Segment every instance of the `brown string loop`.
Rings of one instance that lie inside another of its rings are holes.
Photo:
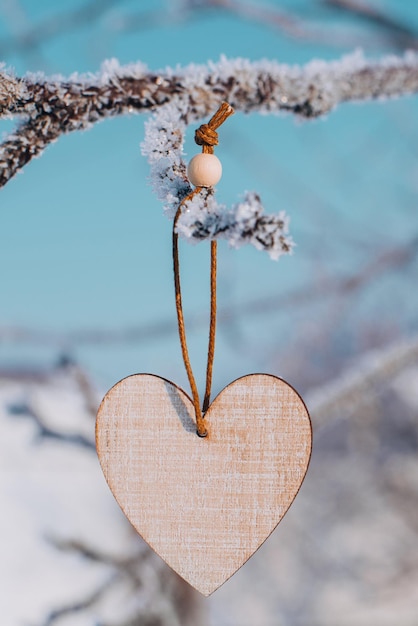
[[[178,235],[176,231],[177,222],[181,214],[183,204],[202,189],[198,187],[181,202],[174,219],[172,238],[173,261],[175,292],[175,296],[179,335],[183,359],[191,390],[195,413],[197,434],[201,437],[206,437],[208,433],[204,424],[197,385],[194,377],[188,352],[185,329],[184,315],[183,312],[181,291],[179,262],[178,245]]]
[[[211,390],[215,346],[216,326],[216,283],[217,261],[217,244],[215,240],[211,241],[211,264],[210,287],[211,298],[210,311],[210,322],[206,376],[206,385],[203,406],[201,410],[199,395],[192,369],[188,352],[182,303],[178,247],[178,235],[176,231],[177,223],[182,211],[183,205],[202,190],[202,187],[197,187],[181,201],[173,223],[172,243],[173,247],[173,261],[176,307],[178,324],[178,329],[184,364],[190,384],[195,412],[197,434],[201,437],[206,437],[208,433],[204,421],[204,415],[209,407]],[[195,140],[198,145],[202,145],[202,152],[213,153],[213,146],[218,144],[218,136],[216,129],[235,111],[228,103],[223,102],[217,111],[207,124],[203,124],[195,131]]]

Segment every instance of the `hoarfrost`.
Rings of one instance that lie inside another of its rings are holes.
[[[152,163],[164,155],[165,161],[153,168],[153,177],[158,196],[166,202],[168,214],[172,215],[175,206],[186,194],[189,187],[180,153],[185,127],[207,116],[214,111],[222,100],[228,101],[235,110],[248,113],[255,112],[267,114],[285,112],[307,119],[327,114],[340,103],[401,96],[418,92],[418,53],[409,51],[402,56],[390,56],[379,59],[365,59],[361,52],[357,51],[338,60],[328,61],[314,60],[303,66],[291,66],[274,61],[220,58],[219,62],[166,69],[157,73],[149,71],[142,62],[121,66],[115,58],[105,62],[97,74],[74,74],[67,79],[60,76],[47,77],[39,73],[18,77],[0,65],[0,118],[17,118],[17,129],[0,144],[0,187],[4,185],[35,156],[63,134],[90,128],[93,124],[107,117],[157,111],[156,116],[148,126],[148,144],[154,138],[155,151],[146,145],[145,150]]]
[[[183,149],[186,112],[180,98],[161,108],[146,124],[146,135],[141,147],[151,166],[151,184],[158,197],[164,204],[165,214],[172,219],[183,202],[182,213],[177,223],[177,233],[193,244],[203,240],[224,239],[233,247],[237,248],[248,243],[260,250],[266,250],[272,259],[277,260],[280,256],[291,252],[294,244],[292,238],[288,236],[288,219],[283,211],[276,215],[265,215],[260,198],[255,192],[247,192],[241,200],[229,210],[217,202],[212,189],[203,189],[190,199],[186,199],[192,190],[186,174],[186,166],[183,160]]]

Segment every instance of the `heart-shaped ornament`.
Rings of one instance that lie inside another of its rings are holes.
[[[197,437],[193,403],[184,391],[169,381],[154,375],[138,374],[123,379],[106,394],[98,411],[96,427],[97,451],[105,477],[119,505],[133,526],[149,545],[181,576],[204,595],[208,596],[234,574],[264,542],[285,514],[300,488],[310,460],[312,436],[309,414],[301,398],[291,386],[275,376],[262,374],[244,376],[228,385],[211,404],[204,419],[209,433],[206,438]]]

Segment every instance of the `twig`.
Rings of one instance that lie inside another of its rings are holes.
[[[195,623],[201,619],[200,607],[195,594],[190,594],[190,588],[165,565],[151,550],[145,543],[138,543],[142,548],[127,556],[113,556],[93,548],[78,540],[64,540],[50,536],[46,539],[59,550],[73,552],[95,563],[105,565],[113,570],[107,581],[96,590],[83,599],[51,612],[44,626],[50,626],[65,615],[77,613],[90,606],[95,606],[97,614],[101,614],[102,608],[98,604],[104,591],[118,585],[122,582],[128,583],[127,608],[128,616],[119,614],[117,623],[106,621],[106,624],[118,626],[135,626],[141,624],[159,624],[163,626],[177,626]],[[183,610],[186,602],[187,611]]]
[[[94,547],[90,547],[80,540],[68,539],[63,539],[50,535],[46,538],[54,547],[64,552],[74,552],[93,562],[109,565],[123,572],[129,576],[132,574],[132,567],[140,562],[145,561],[152,553],[145,543],[138,543],[141,548],[134,553],[124,557],[109,554],[98,550]],[[138,583],[136,575],[134,581]]]
[[[43,623],[42,626],[52,626],[69,616],[78,614],[95,605],[106,593],[114,584],[117,577],[118,576],[114,575],[100,585],[94,590],[83,598],[78,600],[71,604],[52,610]]]

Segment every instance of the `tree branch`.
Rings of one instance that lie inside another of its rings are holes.
[[[418,54],[408,53],[401,57],[386,57],[378,61],[367,61],[358,53],[333,62],[313,61],[304,66],[289,66],[273,62],[252,62],[240,59],[220,61],[206,66],[189,66],[175,74],[170,71],[158,74],[147,72],[142,64],[121,67],[116,61],[105,63],[99,75],[77,77],[66,80],[30,75],[18,80],[4,70],[0,71],[0,117],[20,116],[25,120],[22,126],[0,146],[0,186],[4,185],[20,168],[62,134],[86,128],[108,116],[147,112],[180,98],[187,124],[209,114],[221,100],[227,100],[238,112],[270,112],[285,111],[307,118],[317,117],[327,113],[341,102],[405,95],[418,92]]]
[[[101,616],[100,624],[113,624],[117,626],[152,625],[171,626],[190,625],[201,621],[201,607],[196,594],[190,592],[190,587],[170,570],[150,549],[145,543],[138,543],[139,548],[124,556],[114,555],[98,550],[82,541],[49,536],[48,539],[54,547],[65,552],[72,552],[96,564],[105,566],[111,570],[105,581],[94,590],[87,593],[83,599],[76,600],[71,604],[51,611],[43,626],[51,626],[67,615],[76,615],[80,613],[87,617],[84,610],[94,606],[96,616]],[[103,606],[99,603],[105,591],[115,591],[122,583],[125,587],[123,608],[118,611],[118,622],[107,621],[103,614]]]
[[[159,74],[147,72],[142,64],[120,66],[116,60],[105,63],[98,75],[74,76],[67,80],[30,75],[18,80],[0,69],[0,117],[18,117],[24,121],[0,146],[0,187],[62,134],[85,129],[106,117],[152,111],[157,113],[148,124],[144,152],[150,161],[158,194],[164,201],[170,217],[190,190],[182,157],[182,147],[186,126],[212,113],[223,99],[227,101],[239,112],[289,112],[304,118],[313,118],[326,114],[340,103],[404,95],[418,92],[418,54],[410,52],[401,57],[386,57],[378,61],[367,61],[359,52],[333,62],[313,61],[304,66],[289,66],[272,61],[251,62],[243,59],[230,60],[223,58],[218,62],[202,66],[192,65],[176,72],[169,69]],[[195,196],[187,216],[185,211],[178,222],[178,230],[185,237],[196,241],[224,237],[234,246],[249,243],[268,251],[273,259],[292,250],[292,240],[287,235],[287,220],[284,214],[265,216],[257,194],[251,193],[229,211],[217,204],[211,193],[203,192]]]

